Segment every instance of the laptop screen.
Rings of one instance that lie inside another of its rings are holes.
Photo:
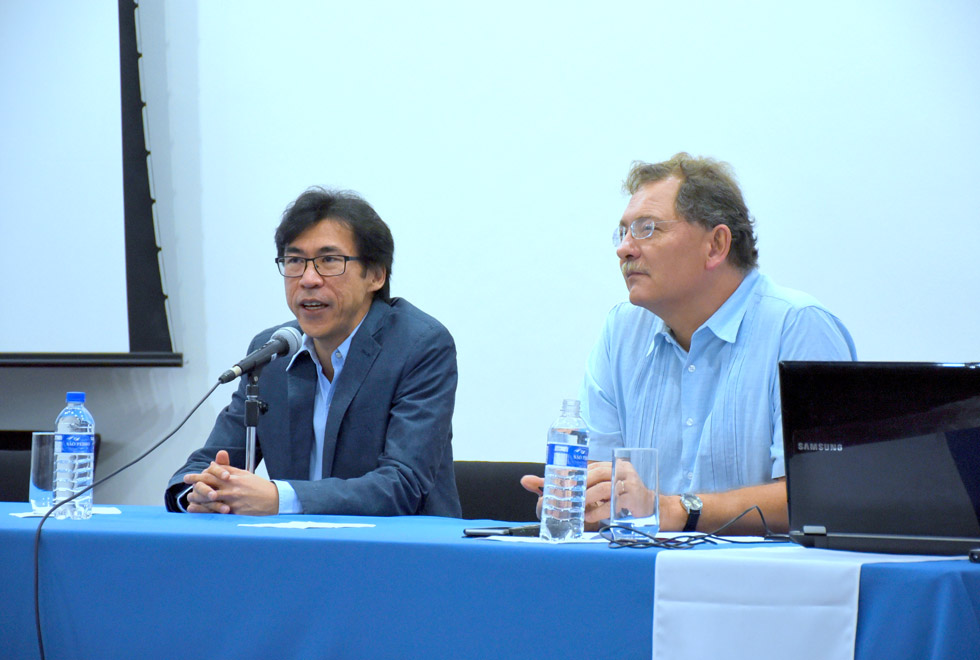
[[[980,538],[980,364],[845,362],[781,362],[780,372],[785,454],[791,532],[820,527],[828,533]]]

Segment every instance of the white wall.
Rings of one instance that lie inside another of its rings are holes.
[[[164,435],[244,349],[255,331],[288,318],[271,235],[286,204],[312,183],[354,189],[366,197],[391,226],[397,243],[392,289],[440,319],[457,338],[460,374],[454,444],[459,459],[541,460],[544,434],[563,397],[575,394],[585,359],[608,307],[625,297],[609,236],[627,202],[619,187],[632,160],[661,161],[680,149],[732,162],[758,224],[762,270],[779,282],[814,293],[850,326],[862,359],[971,361],[980,359],[974,331],[980,315],[971,297],[980,283],[972,252],[980,242],[975,194],[980,148],[980,5],[970,2],[829,2],[812,9],[780,2],[703,2],[692,8],[664,2],[578,3],[501,2],[477,6],[446,2],[285,3],[251,2],[169,3],[142,1],[142,28],[158,216],[177,345],[187,361],[183,369],[49,370],[12,368],[0,372],[0,428],[49,427],[66,389],[86,389],[106,444],[101,476]],[[200,444],[231,392],[225,385],[174,439],[140,467],[101,488],[96,501],[157,504],[166,477]]]

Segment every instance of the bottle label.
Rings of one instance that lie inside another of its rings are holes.
[[[583,468],[587,468],[588,452],[588,447],[582,446],[571,445],[560,443],[548,443],[548,449],[547,464],[560,467]]]
[[[94,453],[94,436],[91,434],[55,434],[55,445],[54,449],[55,453],[75,454],[88,453]]]

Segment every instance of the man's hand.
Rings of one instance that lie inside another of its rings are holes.
[[[616,518],[627,516],[634,518],[646,518],[653,515],[657,502],[657,492],[648,488],[630,461],[622,460],[617,465],[617,470],[614,483],[611,483],[611,491],[615,498]]]
[[[194,486],[189,494],[187,511],[191,513],[233,513],[243,515],[277,515],[279,506],[278,490],[272,482],[230,465],[229,455],[224,449],[217,453],[214,461],[202,473],[185,475],[183,479],[186,484]]]
[[[589,462],[587,473],[585,515],[586,530],[598,530],[599,522],[610,517],[610,502],[612,493],[611,486],[612,467],[611,462],[606,461],[600,462]]]
[[[586,493],[585,520],[587,528],[594,530],[598,528],[598,521],[609,516],[610,481],[611,475],[611,462],[593,462],[589,464],[587,475]],[[534,475],[526,475],[521,478],[520,483],[526,490],[539,495],[536,511],[539,520],[541,516],[544,478]]]
[[[539,497],[536,506],[536,514],[539,520],[541,518],[542,506],[543,502],[542,495],[543,497],[544,478],[536,475],[524,475],[520,480],[521,485],[527,490],[538,495]]]

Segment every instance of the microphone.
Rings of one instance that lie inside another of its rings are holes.
[[[301,345],[301,333],[293,327],[285,326],[275,331],[268,342],[248,355],[231,368],[223,373],[218,379],[219,384],[228,383],[242,375],[264,365],[280,356],[287,357],[296,353]]]

